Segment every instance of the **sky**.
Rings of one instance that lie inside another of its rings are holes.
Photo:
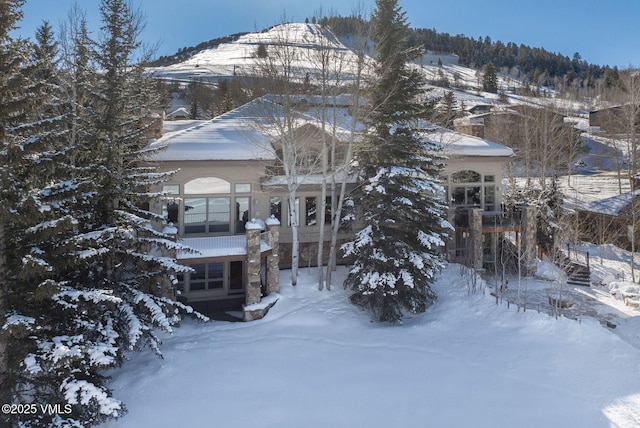
[[[490,36],[492,41],[512,42],[545,49],[572,58],[577,51],[589,63],[626,68],[640,66],[640,27],[636,24],[640,16],[640,2],[636,0],[614,0],[606,3],[601,0],[540,0],[522,3],[511,0],[493,0],[481,2],[476,0],[399,0],[399,4],[405,12],[410,26],[416,28],[428,28],[453,35],[460,34],[475,38]],[[351,15],[359,3],[367,16],[374,7],[374,0],[170,0],[134,0],[146,17],[147,26],[141,37],[150,45],[158,45],[157,56],[174,54],[179,48],[193,46],[201,42],[235,33],[259,30],[280,23],[284,20],[301,22],[322,10],[324,16],[330,12],[341,15]],[[18,34],[24,37],[32,37],[37,27],[46,18],[55,29],[66,19],[69,10],[75,2],[87,12],[87,18],[95,30],[99,28],[98,0],[25,0],[24,15]]]

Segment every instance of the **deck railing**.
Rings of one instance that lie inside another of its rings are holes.
[[[521,224],[522,217],[520,210],[512,210],[508,211],[482,211],[482,227],[498,227],[517,226]],[[469,219],[470,209],[457,209],[455,213],[454,226],[461,228],[466,228],[470,227],[470,217]]]

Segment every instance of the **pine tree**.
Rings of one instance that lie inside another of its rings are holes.
[[[20,159],[20,149],[25,139],[24,133],[16,132],[20,124],[26,121],[24,113],[29,102],[26,91],[25,77],[22,72],[26,66],[25,62],[29,53],[29,47],[26,41],[20,39],[14,40],[9,33],[16,28],[16,24],[22,17],[23,0],[0,1],[0,171],[0,202],[3,208],[0,212],[0,323],[5,326],[11,315],[9,297],[13,279],[9,271],[11,245],[6,241],[11,236],[8,226],[11,219],[9,208],[13,206],[19,197],[13,172],[9,167]],[[0,329],[0,401],[11,404],[10,386],[13,378],[10,367],[12,362],[11,348],[7,331]]]
[[[371,110],[367,118],[367,125],[371,131],[366,138],[366,143],[356,156],[360,169],[359,184],[351,199],[358,201],[364,225],[353,241],[342,246],[346,254],[355,256],[355,262],[344,284],[356,291],[351,297],[352,302],[370,310],[379,321],[399,322],[405,311],[413,313],[423,312],[436,298],[431,286],[439,269],[444,266],[443,244],[450,226],[444,217],[444,207],[436,196],[443,189],[437,182],[443,164],[436,145],[420,138],[417,128],[424,107],[416,100],[424,85],[420,74],[408,67],[408,62],[419,53],[419,49],[404,49],[404,44],[408,28],[404,14],[395,0],[377,0],[373,17],[376,58],[375,75],[369,96]]]
[[[498,89],[498,85],[496,68],[492,62],[485,65],[482,83],[483,89],[485,91],[493,93],[497,93]]]
[[[33,60],[21,73],[31,96],[39,94],[34,105],[23,107],[24,115],[12,129],[13,145],[21,144],[20,150],[3,169],[3,186],[11,184],[13,199],[3,198],[9,213],[4,219],[10,251],[7,259],[8,317],[3,323],[11,353],[7,366],[6,403],[58,403],[66,413],[26,415],[18,422],[25,427],[58,426],[90,426],[124,414],[124,404],[112,396],[106,385],[105,369],[122,365],[127,352],[148,347],[160,354],[156,328],[170,332],[180,319],[179,313],[192,311],[170,298],[174,272],[186,270],[167,254],[177,245],[150,227],[153,216],[146,208],[155,195],[148,190],[165,178],[146,165],[147,130],[150,125],[150,107],[156,104],[154,86],[132,56],[138,46],[139,21],[123,0],[102,0],[101,5],[104,38],[95,44],[88,38],[83,23],[72,34],[74,42],[82,44],[71,49],[74,66],[64,69],[62,86],[56,84],[60,73],[44,53],[54,47],[43,26]],[[3,153],[4,160],[13,153],[8,142]],[[93,61],[100,69],[89,66]]]

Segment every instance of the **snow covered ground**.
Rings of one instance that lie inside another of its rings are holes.
[[[113,372],[112,389],[129,407],[129,413],[106,427],[212,427],[387,427],[391,426],[476,427],[640,427],[640,316],[618,318],[616,330],[603,327],[597,319],[586,316],[577,321],[562,317],[557,319],[537,310],[521,310],[496,301],[489,294],[490,288],[469,294],[469,281],[457,265],[451,265],[437,282],[438,301],[424,314],[408,317],[403,325],[371,323],[369,315],[348,302],[348,293],[339,286],[330,291],[316,291],[313,270],[302,269],[298,287],[288,285],[288,271],[282,271],[280,299],[264,319],[249,323],[211,322],[203,325],[190,320],[164,341],[162,361],[149,352],[135,355],[123,368]],[[345,276],[346,268],[339,268],[337,283]]]

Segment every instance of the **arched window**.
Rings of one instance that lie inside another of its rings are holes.
[[[464,170],[452,174],[451,179],[452,183],[481,183],[481,175],[475,171],[469,170]]]
[[[214,177],[202,177],[200,178],[196,178],[184,184],[184,194],[231,194],[231,183],[222,179]]]

